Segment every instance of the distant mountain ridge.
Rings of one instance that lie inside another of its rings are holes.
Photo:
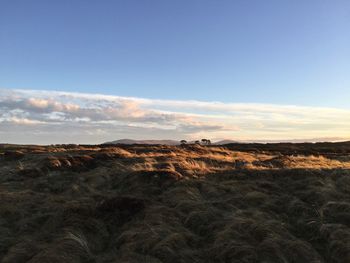
[[[123,139],[119,139],[121,140],[117,140],[103,143],[104,144],[151,144],[170,145],[179,145],[180,143],[179,141],[173,140],[141,140]]]
[[[179,145],[181,144],[180,141],[172,140],[142,140],[124,139],[120,139],[118,140],[102,143],[105,144],[148,144],[153,145],[151,144],[168,145]],[[223,140],[216,142],[212,142],[213,145],[221,145],[233,143],[239,143],[238,141],[230,140]],[[195,141],[189,141],[186,143],[195,143]]]
[[[210,144],[215,145],[240,144],[250,144],[259,143],[263,144],[270,143],[274,144],[275,143],[306,143],[329,142],[336,142],[338,141],[333,138],[324,138],[324,140],[320,139],[319,140],[315,139],[309,139],[301,140],[303,139],[287,140],[257,140],[239,141],[227,139],[228,140],[222,140],[215,142],[213,142]],[[122,144],[129,145],[133,144],[156,145],[181,145],[180,141],[174,140],[144,140],[122,139],[118,139],[120,140],[116,140],[103,143],[101,144]],[[188,144],[195,143],[195,141],[187,141]],[[345,139],[344,141],[341,142],[345,142]]]
[[[238,141],[232,140],[221,140],[213,143],[211,144],[218,145],[222,145],[234,143],[243,143]]]

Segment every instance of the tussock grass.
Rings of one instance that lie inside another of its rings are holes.
[[[348,146],[337,145],[333,152],[329,145],[320,147],[319,153],[313,144],[309,150],[306,146],[254,146],[206,147],[198,145],[172,146],[82,146],[76,145],[38,146],[7,146],[1,150],[0,165],[0,262],[142,262],[162,263],[173,262],[290,262],[304,263],[315,262],[345,263],[350,262],[350,160],[346,155]]]

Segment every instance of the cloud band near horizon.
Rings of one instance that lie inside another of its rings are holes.
[[[233,103],[165,100],[114,96],[97,94],[36,90],[22,90],[0,89],[0,143],[20,143],[41,144],[64,143],[80,143],[95,144],[122,138],[139,139],[192,139],[208,138],[212,140],[230,139],[243,141],[326,140],[347,140],[350,136],[350,110],[333,108],[245,103]]]

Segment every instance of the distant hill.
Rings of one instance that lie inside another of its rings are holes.
[[[221,140],[216,142],[212,142],[212,145],[218,145],[239,144],[252,144],[250,145],[259,144],[277,144],[290,143],[294,144],[311,143],[320,143],[319,141],[315,140],[292,140],[286,141],[270,140],[266,140],[244,141],[238,141],[232,140],[226,139],[228,140]],[[119,139],[121,140],[117,140],[103,143],[104,144],[121,144],[130,145],[134,144],[155,145],[179,145],[181,141],[173,140],[141,140],[123,139]],[[186,143],[191,144],[195,143],[195,141],[189,141]],[[348,142],[341,142],[344,144],[350,143]]]
[[[179,145],[180,143],[179,141],[173,140],[141,140],[123,139],[119,139],[121,140],[117,140],[103,143],[104,144],[128,144],[126,145],[133,144],[150,144],[169,145]],[[230,140],[223,140],[216,142],[212,142],[213,145],[222,145],[226,144],[239,143],[238,141]],[[189,145],[191,143],[195,143],[195,141],[188,141]]]
[[[217,145],[222,145],[236,143],[240,143],[238,141],[230,140],[222,140],[220,141],[215,142],[212,144]]]
[[[168,145],[179,145],[180,143],[179,141],[171,140],[141,140],[123,139],[119,139],[121,140],[117,140],[103,143],[104,144],[151,144]]]

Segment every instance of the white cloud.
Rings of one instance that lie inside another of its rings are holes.
[[[29,90],[18,90],[0,89],[0,142],[35,143],[64,143],[68,142],[85,143],[97,143],[122,138],[158,139],[180,139],[184,138],[191,139],[206,137],[213,139],[260,140],[278,140],[334,137],[341,138],[350,137],[350,110],[331,108],[262,104],[254,104],[188,101],[156,100],[138,98],[78,93]]]

